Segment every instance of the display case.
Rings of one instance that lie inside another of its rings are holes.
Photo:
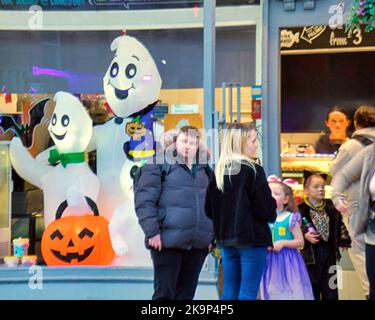
[[[9,156],[9,142],[0,141],[0,257],[4,256],[9,255],[10,251],[11,227],[11,193],[12,189],[11,178],[11,168]]]
[[[292,187],[295,195],[297,198],[301,198],[303,193],[303,170],[308,170],[312,172],[329,174],[332,163],[334,156],[333,154],[316,154],[294,153],[282,153],[281,156],[281,160],[282,178],[285,179],[290,178],[296,180],[296,184]],[[330,179],[329,177],[326,182],[328,182],[325,188],[325,197],[329,199],[331,198],[332,190],[331,186],[329,185]]]

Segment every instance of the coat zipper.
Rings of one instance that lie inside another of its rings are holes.
[[[193,243],[195,240],[197,232],[199,225],[199,210],[200,212],[199,205],[199,199],[196,182],[196,175],[197,171],[196,170],[195,174],[191,175],[192,180],[194,185],[196,202],[196,209],[197,207],[196,214],[197,221],[196,226],[194,232],[194,234],[190,243],[190,247],[192,248],[193,247]]]

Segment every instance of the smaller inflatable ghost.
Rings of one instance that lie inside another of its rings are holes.
[[[83,214],[89,210],[89,208],[83,196],[87,196],[96,202],[100,185],[97,177],[91,170],[85,160],[85,150],[91,138],[92,132],[92,121],[79,99],[69,93],[63,92],[57,92],[54,97],[56,104],[48,129],[56,148],[51,150],[49,160],[50,164],[58,164],[55,166],[51,166],[43,164],[33,158],[18,138],[14,138],[11,142],[10,147],[10,158],[13,166],[17,173],[25,180],[43,190],[44,196],[44,220],[46,226],[55,219],[55,215],[58,208],[61,203],[67,200],[69,207],[63,215],[76,215]]]

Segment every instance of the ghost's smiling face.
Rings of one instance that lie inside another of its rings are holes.
[[[57,92],[54,98],[56,106],[49,125],[48,129],[53,140],[59,152],[62,153],[83,152],[86,148],[90,140],[92,133],[92,121],[79,99],[69,93],[63,92]]]
[[[64,114],[61,118],[61,124],[62,128],[58,128],[64,130],[69,125],[70,119],[68,115]],[[51,128],[51,133],[54,138],[61,141],[62,139],[63,141],[67,133],[67,131],[66,131],[63,133],[59,134],[55,133],[58,129],[55,128],[55,132],[53,131],[53,128]],[[51,127],[57,127],[57,115],[58,114],[54,113],[51,120]]]
[[[115,95],[118,100],[124,100],[128,98],[129,96],[129,91],[133,89],[135,89],[134,84],[131,80],[136,76],[137,70],[137,68],[135,64],[131,63],[128,64],[125,69],[125,76],[129,83],[129,87],[125,88],[126,89],[121,89],[117,87],[113,83],[119,82],[115,79],[119,76],[120,79],[120,77],[119,73],[120,69],[118,62],[113,62],[110,68],[110,77],[108,81],[107,85],[111,85],[113,87]],[[139,60],[136,56],[133,56],[133,58]]]
[[[117,51],[103,79],[104,92],[108,103],[113,112],[116,116],[125,117],[140,111],[158,99],[161,86],[161,79],[157,68],[149,52],[139,41],[132,37],[128,36],[122,36],[115,39],[112,43],[111,50]]]

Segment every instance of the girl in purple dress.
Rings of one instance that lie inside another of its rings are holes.
[[[304,246],[304,240],[301,228],[301,217],[299,213],[294,213],[295,207],[292,189],[287,185],[281,182],[274,181],[269,183],[273,198],[276,200],[278,214],[275,223],[270,224],[273,241],[273,248],[270,248],[267,257],[265,270],[260,287],[260,292],[262,300],[313,300],[314,298],[309,276],[303,259],[298,249]]]

